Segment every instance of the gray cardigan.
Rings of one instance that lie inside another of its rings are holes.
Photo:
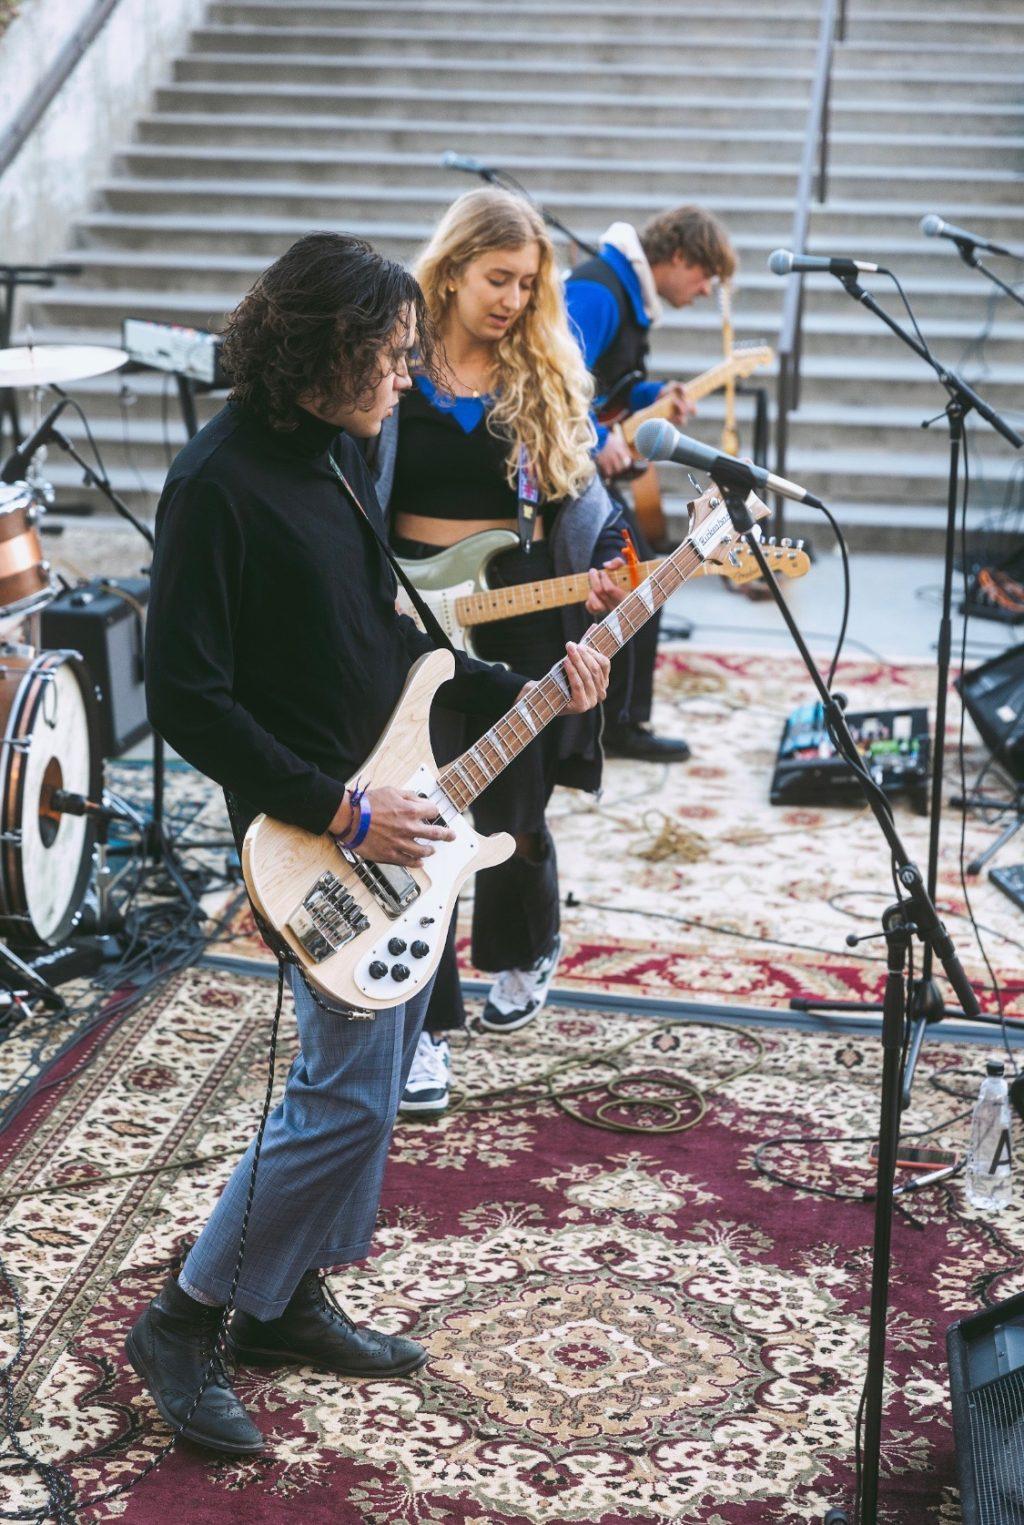
[[[621,515],[596,472],[580,496],[566,501],[556,515],[549,541],[556,576],[570,575],[594,564],[596,548],[603,532]],[[565,717],[560,724],[559,755],[563,762],[558,782],[595,793],[600,787],[602,756],[600,744],[600,710],[585,715]],[[392,415],[385,419],[379,436],[368,443],[367,460],[375,481],[378,499],[387,519],[394,478],[398,442],[399,414],[397,407]],[[560,611],[566,640],[578,641],[593,620],[582,605],[568,605]]]

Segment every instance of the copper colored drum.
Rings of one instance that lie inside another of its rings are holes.
[[[0,618],[26,617],[50,603],[58,590],[48,562],[44,556],[37,522],[42,507],[27,483],[0,484]]]
[[[81,657],[72,651],[51,651],[34,654],[0,654],[0,937],[19,947],[57,946],[67,938],[81,909],[90,875],[95,829],[90,817],[60,814],[51,807],[54,790],[63,789],[97,800],[102,788],[102,765],[95,686]]]

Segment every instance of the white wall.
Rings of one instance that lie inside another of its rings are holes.
[[[106,176],[113,151],[130,139],[133,119],[148,107],[154,87],[169,78],[170,62],[182,49],[189,29],[200,20],[205,0],[121,0],[0,181],[0,263],[43,262],[69,252],[73,222],[92,203],[93,185]],[[90,12],[92,0],[23,0],[19,14],[0,40],[0,130],[20,109],[78,22]]]

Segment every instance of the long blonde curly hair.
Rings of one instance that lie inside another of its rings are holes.
[[[516,486],[520,447],[524,450],[544,502],[578,496],[593,476],[595,434],[589,413],[594,386],[569,327],[553,246],[540,215],[527,201],[505,190],[484,188],[463,194],[448,209],[413,267],[442,346],[451,283],[475,258],[498,249],[519,249],[533,240],[539,246],[539,270],[528,302],[507,332],[496,342],[496,387],[494,405],[488,410],[487,427],[498,438],[510,442],[506,473],[510,486]]]

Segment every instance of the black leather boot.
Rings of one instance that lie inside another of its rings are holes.
[[[180,1432],[185,1438],[219,1451],[243,1455],[259,1453],[264,1449],[263,1438],[234,1391],[215,1349],[216,1335],[223,1309],[204,1305],[187,1295],[172,1274],[127,1336],[126,1351],[132,1365],[148,1389],[163,1419],[176,1430],[189,1417]],[[214,1368],[195,1411],[189,1414],[212,1359]]]
[[[374,1378],[404,1376],[422,1367],[428,1358],[425,1348],[409,1339],[357,1327],[335,1301],[319,1272],[311,1270],[304,1273],[283,1314],[278,1319],[263,1322],[244,1312],[235,1313],[228,1338],[233,1356],[241,1363],[261,1365],[291,1361],[348,1376]]]

